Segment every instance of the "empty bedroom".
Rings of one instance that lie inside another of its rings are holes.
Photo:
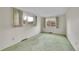
[[[0,50],[3,51],[78,51],[79,49],[79,26],[78,28],[79,22],[79,8],[77,7],[71,7],[73,8],[69,7],[0,7]]]

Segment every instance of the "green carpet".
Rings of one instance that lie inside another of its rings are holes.
[[[73,47],[72,46],[69,42],[65,36],[53,34],[44,33],[40,33],[39,35],[33,37],[18,43],[14,45],[3,50],[4,51],[74,51]]]

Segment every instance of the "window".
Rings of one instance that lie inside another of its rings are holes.
[[[58,23],[57,19],[58,21],[57,17],[50,17],[46,18],[46,27],[53,27],[57,28],[58,27]]]
[[[34,21],[33,17],[28,16],[27,18],[27,22],[33,23],[32,22]]]
[[[28,17],[24,15],[23,18],[23,24],[26,24],[27,18]]]
[[[25,16],[23,18],[25,22],[27,20],[27,16]]]
[[[30,16],[29,16],[25,13],[23,13],[23,19],[24,23],[28,22],[26,23],[32,23],[34,21],[34,17]]]
[[[56,26],[56,18],[54,17],[52,18],[48,18],[47,21],[47,26],[51,26],[52,27]]]
[[[36,25],[37,23],[37,16],[29,16],[27,13],[23,12],[23,24],[26,25],[24,24]]]
[[[13,26],[17,27],[22,26],[27,24],[36,25],[37,23],[37,16],[31,15],[33,16],[29,16],[29,14],[27,14],[27,13],[17,9],[13,8]]]

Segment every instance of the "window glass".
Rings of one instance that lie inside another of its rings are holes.
[[[46,19],[46,27],[56,27],[56,17],[49,17],[47,18]]]
[[[33,17],[28,16],[27,19],[28,22],[33,22],[34,18],[33,20]]]

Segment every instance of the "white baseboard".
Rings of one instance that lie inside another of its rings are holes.
[[[72,46],[75,50],[75,51],[79,51],[79,49],[76,47],[75,42],[72,42],[70,37],[68,35],[67,38],[71,44]]]

